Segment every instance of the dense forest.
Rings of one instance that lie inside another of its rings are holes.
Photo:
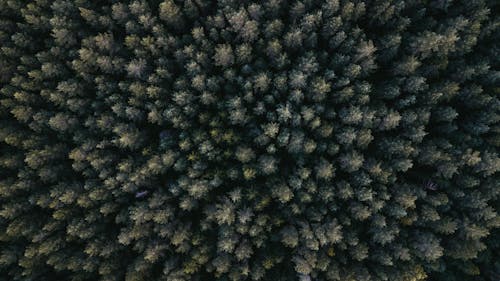
[[[500,281],[500,215],[500,0],[218,0],[0,0],[0,281],[203,281],[207,280],[320,281]]]

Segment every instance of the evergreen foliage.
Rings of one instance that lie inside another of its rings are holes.
[[[26,281],[259,280],[418,281],[500,280],[500,156],[500,2],[493,0],[271,0],[267,1],[207,0],[124,0],[102,1],[78,0],[4,0],[0,2],[0,281]]]

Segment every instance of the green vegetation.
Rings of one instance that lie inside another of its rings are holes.
[[[299,1],[197,0],[0,0],[0,281],[174,281],[235,280],[438,281],[500,281],[500,157],[500,1],[490,0],[303,0]]]

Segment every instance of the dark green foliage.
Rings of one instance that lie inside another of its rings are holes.
[[[0,281],[90,280],[115,281],[168,280],[267,280],[418,281],[499,280],[500,126],[500,37],[499,2],[490,0],[406,0],[238,1],[174,0],[96,1],[82,0],[0,0]]]

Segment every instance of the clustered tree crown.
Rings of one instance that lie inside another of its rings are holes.
[[[61,280],[85,281],[292,280],[372,281],[465,280],[484,281],[500,279],[499,155],[500,137],[500,5],[496,0],[293,0],[245,1],[231,0],[124,0],[102,1],[77,0],[0,1],[0,280],[46,281]]]

